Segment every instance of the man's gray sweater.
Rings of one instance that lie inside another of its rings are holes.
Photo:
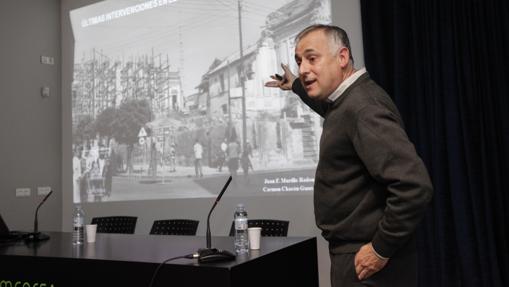
[[[333,103],[321,102],[309,98],[300,81],[296,80],[292,87],[305,103],[324,118],[323,130],[320,142],[320,151],[314,186],[314,206],[317,226],[322,230],[322,234],[329,244],[332,253],[346,253],[355,252],[363,245],[371,241],[376,252],[385,257],[390,257],[410,239],[428,204],[432,197],[433,189],[427,170],[404,130],[402,119],[390,96],[365,74],[361,76]]]

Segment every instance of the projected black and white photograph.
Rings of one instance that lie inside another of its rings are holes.
[[[250,196],[312,193],[322,120],[291,92],[264,87],[272,74],[282,72],[280,63],[288,64],[294,72],[298,71],[294,58],[294,37],[304,28],[312,24],[331,22],[330,0],[155,0],[151,1],[111,0],[73,10],[70,15],[75,43],[72,90],[73,172],[73,202],[89,202],[216,197],[229,175],[234,178],[226,194]]]

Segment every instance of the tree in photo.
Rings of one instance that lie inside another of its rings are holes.
[[[116,112],[115,119],[112,124],[112,131],[113,137],[118,143],[127,145],[127,165],[128,173],[133,172],[132,161],[132,153],[134,146],[134,144],[138,142],[138,131],[152,119],[152,113],[149,102],[145,100],[131,100],[123,103],[119,106]]]
[[[116,116],[116,110],[113,106],[108,108],[104,109],[97,117],[95,121],[94,128],[95,132],[101,136],[107,138],[107,143],[109,143],[109,139],[113,137],[114,131],[114,124]]]

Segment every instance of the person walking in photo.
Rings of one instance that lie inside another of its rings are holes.
[[[237,141],[231,139],[228,145],[227,152],[228,167],[229,171],[233,178],[235,178],[237,174],[237,171],[239,167],[240,147]]]
[[[242,154],[240,160],[241,166],[245,177],[247,177],[249,173],[249,169],[253,170],[252,164],[250,159],[251,149],[249,142],[246,142],[246,144],[242,152]]]
[[[195,160],[194,162],[195,166],[195,176],[198,177],[203,177],[202,165],[203,149],[203,148],[198,139],[197,138],[193,147]]]
[[[220,149],[218,152],[218,171],[221,172],[224,165],[225,165],[227,154],[227,150],[228,146],[226,142],[226,139],[224,139],[220,145]]]

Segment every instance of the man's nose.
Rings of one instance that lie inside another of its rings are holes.
[[[304,75],[308,73],[309,73],[309,66],[306,61],[302,61],[299,67],[299,73],[300,75]]]

